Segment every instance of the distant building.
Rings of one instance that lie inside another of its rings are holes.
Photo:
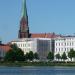
[[[4,57],[7,51],[8,52],[11,48],[9,45],[5,44],[0,44],[0,59],[4,58]]]
[[[26,0],[23,0],[22,13],[21,18],[19,31],[18,35],[18,39],[17,39],[13,41],[11,41],[11,44],[15,44],[13,43],[17,44],[18,47],[22,49],[23,52],[24,50],[24,54],[28,53],[29,51],[33,51],[33,53],[37,52],[39,56],[40,60],[44,60],[42,59],[46,60],[47,56],[50,51],[55,53],[53,54],[55,55],[59,53],[60,55],[64,54],[62,53],[65,52],[67,56],[68,60],[67,58],[67,61],[71,61],[70,60],[68,56],[68,52],[71,51],[69,50],[73,48],[75,51],[75,36],[65,36],[57,35],[54,33],[33,33],[29,32],[28,17],[27,13]],[[56,57],[54,57],[54,61],[55,59],[57,61]],[[4,51],[6,51],[5,48]],[[3,51],[2,48],[1,50]]]
[[[16,45],[24,51],[24,54],[29,53],[30,51],[34,51],[32,52],[35,53],[37,52],[39,56],[40,59],[43,60],[41,59],[46,59],[48,54],[52,49],[52,40],[48,38],[26,38],[22,39],[18,39],[11,42],[13,44],[18,44]]]
[[[20,29],[19,30],[18,37],[19,39],[26,38],[54,38],[59,36],[54,33],[29,33],[29,29],[28,20],[27,9],[26,4],[26,0],[23,0],[22,7],[22,12],[20,24]]]
[[[33,51],[33,53],[37,52],[41,60],[42,59],[46,59],[49,52],[50,51],[54,51],[54,42],[53,38],[57,37],[59,36],[53,33],[29,33],[28,19],[27,10],[26,4],[26,0],[23,0],[22,8],[22,12],[20,24],[20,27],[18,35],[18,39],[15,40],[11,42],[12,44],[16,43],[18,47],[22,49],[24,51],[24,55],[25,54],[30,51]]]
[[[70,58],[68,56],[68,51],[69,53],[70,49],[74,49],[75,51],[75,36],[62,36],[64,37],[59,37],[55,39],[55,46],[54,55],[58,54],[59,53],[60,55],[64,54],[62,53],[65,52],[67,56],[68,60],[67,58],[67,61],[70,61]],[[56,57],[55,60],[57,60]]]
[[[54,44],[54,38],[58,37],[59,35],[54,34],[56,33],[29,33],[28,17],[27,13],[26,0],[23,0],[22,7],[22,13],[21,18],[19,31],[18,35],[18,39],[17,39],[13,41],[11,41],[11,44],[15,44],[13,43],[17,44],[18,47],[22,49],[23,52],[24,50],[24,54],[28,53],[29,51],[33,51],[33,53],[37,52],[39,56],[40,60],[45,59],[46,59],[48,54],[50,51],[54,52],[54,47],[55,49]]]

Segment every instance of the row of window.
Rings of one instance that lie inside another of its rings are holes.
[[[64,38],[60,39],[56,39],[56,41],[60,41],[64,40],[67,41],[71,41],[75,39],[75,38],[68,38],[66,39]]]
[[[32,45],[30,44],[17,44],[19,48],[20,47],[30,47]]]
[[[73,48],[71,48],[57,48],[56,47],[55,52],[65,51],[68,52],[71,51],[69,50]]]
[[[75,44],[73,42],[70,42],[66,43],[55,43],[55,46],[73,46]]]
[[[29,48],[23,48],[22,50],[25,52],[30,51],[32,50]]]

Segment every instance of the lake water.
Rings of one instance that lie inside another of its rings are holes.
[[[28,66],[30,67],[0,67],[0,75],[75,75],[75,67],[34,67]]]

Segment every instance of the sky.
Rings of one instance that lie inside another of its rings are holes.
[[[75,34],[75,0],[27,0],[27,10],[28,14],[29,28],[31,33],[49,33],[56,32],[54,33],[59,34],[68,35]],[[21,17],[22,5],[22,0],[0,0],[0,39],[5,43],[9,42],[17,38],[18,38],[18,33],[20,22]]]

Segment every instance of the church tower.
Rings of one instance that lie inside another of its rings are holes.
[[[22,13],[20,23],[20,28],[18,36],[18,38],[29,38],[29,31],[28,22],[28,18],[26,5],[26,0],[21,0],[23,1],[22,6]]]

